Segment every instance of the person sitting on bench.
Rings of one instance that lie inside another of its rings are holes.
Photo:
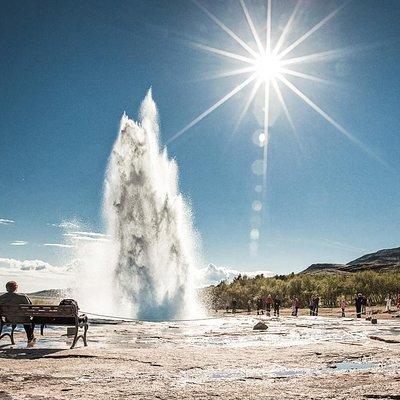
[[[32,303],[28,296],[20,293],[16,293],[18,286],[17,282],[13,281],[9,281],[6,285],[7,292],[0,296],[0,305],[7,304],[19,305],[20,304],[32,304]],[[27,337],[28,343],[28,347],[33,347],[36,341],[34,334],[34,324],[23,324]]]

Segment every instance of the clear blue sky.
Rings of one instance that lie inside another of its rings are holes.
[[[1,2],[0,25],[0,218],[14,220],[14,225],[0,225],[0,256],[21,259],[40,259],[57,264],[66,254],[42,244],[62,241],[60,229],[46,225],[77,217],[93,230],[102,231],[101,205],[104,171],[122,111],[134,116],[150,84],[159,109],[163,143],[238,83],[242,77],[203,80],[213,74],[237,67],[236,62],[196,49],[190,40],[242,53],[242,49],[189,1],[42,1]],[[176,159],[180,169],[180,188],[192,203],[196,228],[201,235],[203,261],[249,270],[266,268],[281,273],[300,270],[312,262],[347,262],[369,251],[400,245],[400,136],[399,132],[400,54],[400,1],[349,1],[338,15],[300,47],[297,54],[375,43],[379,45],[338,59],[307,66],[307,70],[337,82],[337,86],[302,82],[304,91],[390,166],[385,167],[359,149],[288,91],[284,94],[298,132],[300,144],[294,138],[283,113],[277,114],[273,122],[269,152],[267,211],[264,215],[258,255],[250,257],[248,249],[252,202],[260,196],[253,190],[260,178],[252,174],[251,165],[261,154],[252,141],[253,132],[259,128],[257,105],[248,113],[236,135],[232,136],[232,130],[249,93],[245,90],[168,146],[169,154]],[[203,4],[253,45],[247,25],[238,2],[204,0]],[[343,2],[339,1],[302,1],[303,12],[295,27],[300,35]],[[273,7],[274,32],[286,22],[294,3],[274,1]],[[255,1],[246,2],[260,29],[265,2]],[[23,246],[9,245],[16,240],[29,242]]]

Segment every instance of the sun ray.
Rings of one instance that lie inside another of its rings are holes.
[[[386,162],[385,162],[373,152],[363,143],[352,135],[352,134],[330,116],[300,90],[291,82],[282,75],[279,75],[278,78],[292,91],[308,105],[329,123],[333,126],[340,132],[348,139],[355,144],[372,157],[384,165],[387,166]]]
[[[330,85],[334,84],[334,82],[306,73],[284,68],[280,69],[283,73],[308,80],[325,84],[330,84]]]
[[[331,19],[343,8],[346,3],[343,3],[343,4],[333,11],[327,16],[324,18],[318,23],[290,45],[283,50],[282,52],[278,54],[279,58],[282,58],[298,46],[319,29],[324,25]]]
[[[337,59],[344,56],[353,54],[356,49],[354,48],[344,48],[342,49],[337,49],[320,52],[310,54],[302,56],[281,60],[281,65],[284,66],[301,63],[324,61]]]
[[[285,40],[287,36],[290,31],[291,26],[298,11],[300,5],[300,1],[298,1],[295,6],[292,13],[283,30],[274,48],[272,53],[273,55],[277,55]]]
[[[240,3],[244,13],[247,21],[256,43],[260,54],[264,54],[264,49],[258,34],[256,30],[253,22],[246,6],[244,0],[240,0]]]
[[[270,54],[271,44],[271,10],[272,6],[271,1],[273,0],[268,0],[267,7],[267,16],[266,35],[266,53],[267,55]]]
[[[266,197],[268,165],[268,151],[270,136],[270,114],[271,94],[277,99],[279,107],[282,109],[295,136],[300,145],[299,135],[287,105],[287,97],[283,95],[283,85],[289,89],[291,96],[298,97],[328,123],[338,130],[344,136],[382,164],[388,166],[366,146],[335,120],[296,86],[292,81],[298,78],[318,83],[337,85],[336,83],[303,71],[301,67],[307,63],[335,60],[341,57],[351,55],[363,48],[368,49],[377,45],[369,45],[315,52],[299,56],[295,54],[287,56],[294,50],[301,45],[337,15],[340,10],[345,6],[345,2],[287,46],[288,38],[298,15],[302,2],[297,0],[295,5],[275,45],[272,47],[272,0],[266,0],[266,12],[264,29],[259,33],[248,9],[245,0],[239,0],[240,4],[254,40],[250,44],[257,47],[256,51],[197,0],[192,0],[211,20],[247,52],[243,55],[202,44],[191,43],[199,48],[242,64],[238,68],[221,72],[204,80],[236,76],[249,73],[248,77],[223,97],[204,111],[168,140],[167,144],[175,140],[218,108],[232,97],[254,81],[254,84],[235,124],[231,137],[237,132],[256,95],[261,94],[259,89],[263,86],[263,135],[262,191],[264,202]]]
[[[239,128],[240,125],[243,119],[256,95],[258,90],[262,83],[261,79],[257,79],[255,83],[247,101],[236,123],[232,134],[235,134]]]
[[[213,105],[206,110],[193,120],[187,125],[171,137],[167,142],[168,144],[175,140],[183,134],[216,109],[218,108],[233,96],[249,84],[256,78],[256,74],[254,73],[244,81],[219,100]]]
[[[196,0],[192,0],[192,2],[198,6],[210,19],[224,31],[239,44],[254,57],[257,57],[257,52],[255,51],[246,43],[230,29],[224,24],[213,14],[204,7],[200,2]]]
[[[300,142],[298,133],[288,110],[286,103],[283,96],[278,83],[277,83],[276,79],[273,79],[272,82],[273,87],[280,103],[284,111],[285,115],[294,134],[298,142]]]
[[[194,46],[204,50],[236,60],[245,62],[249,64],[255,64],[255,60],[244,56],[240,55],[227,51],[213,47],[198,43],[192,43]]]
[[[219,73],[211,75],[207,77],[200,79],[196,80],[199,81],[205,81],[234,76],[256,71],[254,66],[249,66],[251,67],[246,67],[232,70]]]

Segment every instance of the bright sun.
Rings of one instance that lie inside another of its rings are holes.
[[[263,93],[264,102],[263,111],[264,116],[262,138],[259,142],[263,144],[263,185],[265,194],[267,163],[267,152],[269,137],[269,120],[271,95],[275,93],[275,99],[281,107],[296,137],[297,132],[282,92],[281,87],[285,87],[346,137],[378,161],[384,164],[385,163],[341,125],[299,88],[292,78],[306,80],[316,83],[332,83],[318,76],[312,75],[301,70],[303,64],[328,59],[332,60],[343,55],[343,49],[330,50],[297,56],[290,55],[290,53],[313,35],[337,14],[345,6],[345,2],[295,40],[288,44],[289,35],[299,10],[303,6],[303,2],[298,0],[291,15],[287,21],[274,45],[271,40],[272,22],[272,0],[267,0],[267,10],[265,29],[265,37],[260,36],[251,17],[244,0],[239,0],[243,12],[253,37],[253,46],[249,45],[197,0],[192,0],[210,19],[233,39],[240,47],[246,51],[246,55],[197,43],[192,43],[203,50],[243,63],[240,67],[217,75],[214,77],[225,77],[241,75],[248,75],[245,79],[194,119],[169,139],[167,144],[175,140],[207,116],[249,85],[253,86],[240,114],[235,127],[235,132],[260,89]]]
[[[267,55],[264,55],[257,58],[256,61],[255,70],[258,76],[258,78],[265,82],[277,77],[277,76],[283,72],[283,68],[279,59],[279,58],[271,54]]]

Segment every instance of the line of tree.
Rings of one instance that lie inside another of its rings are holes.
[[[383,304],[388,295],[396,296],[400,291],[400,270],[393,270],[384,272],[366,271],[347,273],[330,273],[277,275],[273,277],[265,277],[261,274],[251,278],[244,275],[239,275],[230,283],[224,281],[217,285],[203,289],[201,295],[204,301],[210,308],[223,309],[235,299],[239,308],[246,308],[249,300],[254,303],[257,299],[270,294],[274,296],[279,294],[284,306],[289,306],[293,297],[299,297],[302,307],[308,307],[310,298],[315,295],[319,296],[323,307],[337,307],[340,299],[344,298],[351,303],[356,293],[361,293],[371,299],[372,304]]]

